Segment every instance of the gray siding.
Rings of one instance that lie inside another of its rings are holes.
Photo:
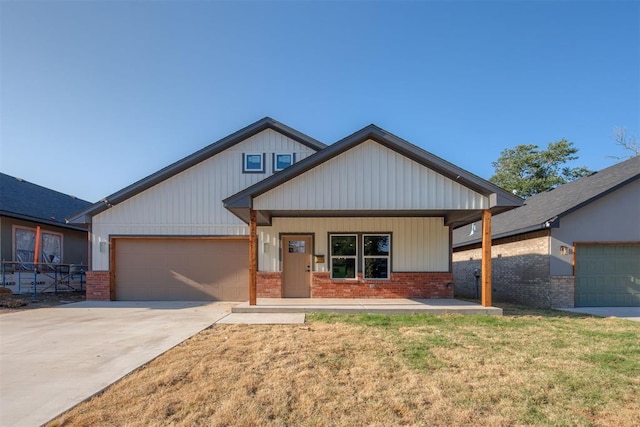
[[[572,262],[573,258],[572,254],[560,255],[560,246],[572,247],[575,242],[640,242],[640,179],[622,188],[589,204],[582,208],[560,219],[560,227],[552,229],[550,255],[551,253],[550,267],[552,276],[568,276],[573,274]]]

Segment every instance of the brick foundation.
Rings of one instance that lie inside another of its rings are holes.
[[[86,300],[111,300],[110,291],[110,271],[86,271]]]
[[[282,298],[282,272],[257,272],[256,295],[260,298]]]
[[[391,273],[391,280],[364,280],[360,273],[357,280],[332,280],[329,273],[315,272],[312,279],[311,292],[311,298],[453,298],[453,273],[445,273],[415,272],[401,273]]]

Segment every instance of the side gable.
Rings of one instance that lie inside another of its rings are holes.
[[[111,207],[139,194],[168,179],[187,170],[200,163],[266,130],[272,130],[285,137],[300,144],[313,152],[321,150],[327,146],[312,138],[269,117],[266,117],[206,147],[115,193],[94,204],[88,208],[78,212],[68,218],[68,222],[85,224],[91,222],[91,217],[100,213]]]

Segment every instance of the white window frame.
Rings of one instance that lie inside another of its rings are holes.
[[[362,260],[362,275],[363,279],[368,280],[390,280],[391,272],[391,261],[392,241],[390,233],[367,233],[362,235]],[[388,237],[389,246],[387,255],[365,255],[365,240],[367,236],[384,236]],[[366,259],[387,259],[387,274],[385,278],[366,277]]]
[[[243,165],[243,170],[242,168],[243,173],[255,173],[262,174],[266,172],[265,159],[265,153],[243,153],[242,157]],[[260,158],[261,165],[260,169],[252,169],[248,168],[248,160],[249,156],[259,156]]]
[[[290,166],[294,164],[296,160],[295,157],[295,153],[291,152],[287,152],[289,153],[273,153],[272,159],[273,173],[281,171]],[[290,165],[280,168],[277,167],[278,160],[278,156],[290,156],[291,160],[291,161]]]
[[[358,235],[354,233],[330,233],[329,237],[330,276],[332,280],[349,280],[353,281],[358,279],[358,266],[359,252]],[[332,237],[354,237],[355,247],[355,255],[333,255]],[[333,277],[333,263],[335,258],[354,259],[355,262],[354,277]]]

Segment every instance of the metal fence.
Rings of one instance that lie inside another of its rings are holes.
[[[11,289],[14,294],[21,294],[50,292],[79,291],[83,291],[85,284],[87,267],[83,265],[73,264],[49,263],[31,263],[7,261],[2,261],[1,265],[2,277],[2,287]]]

